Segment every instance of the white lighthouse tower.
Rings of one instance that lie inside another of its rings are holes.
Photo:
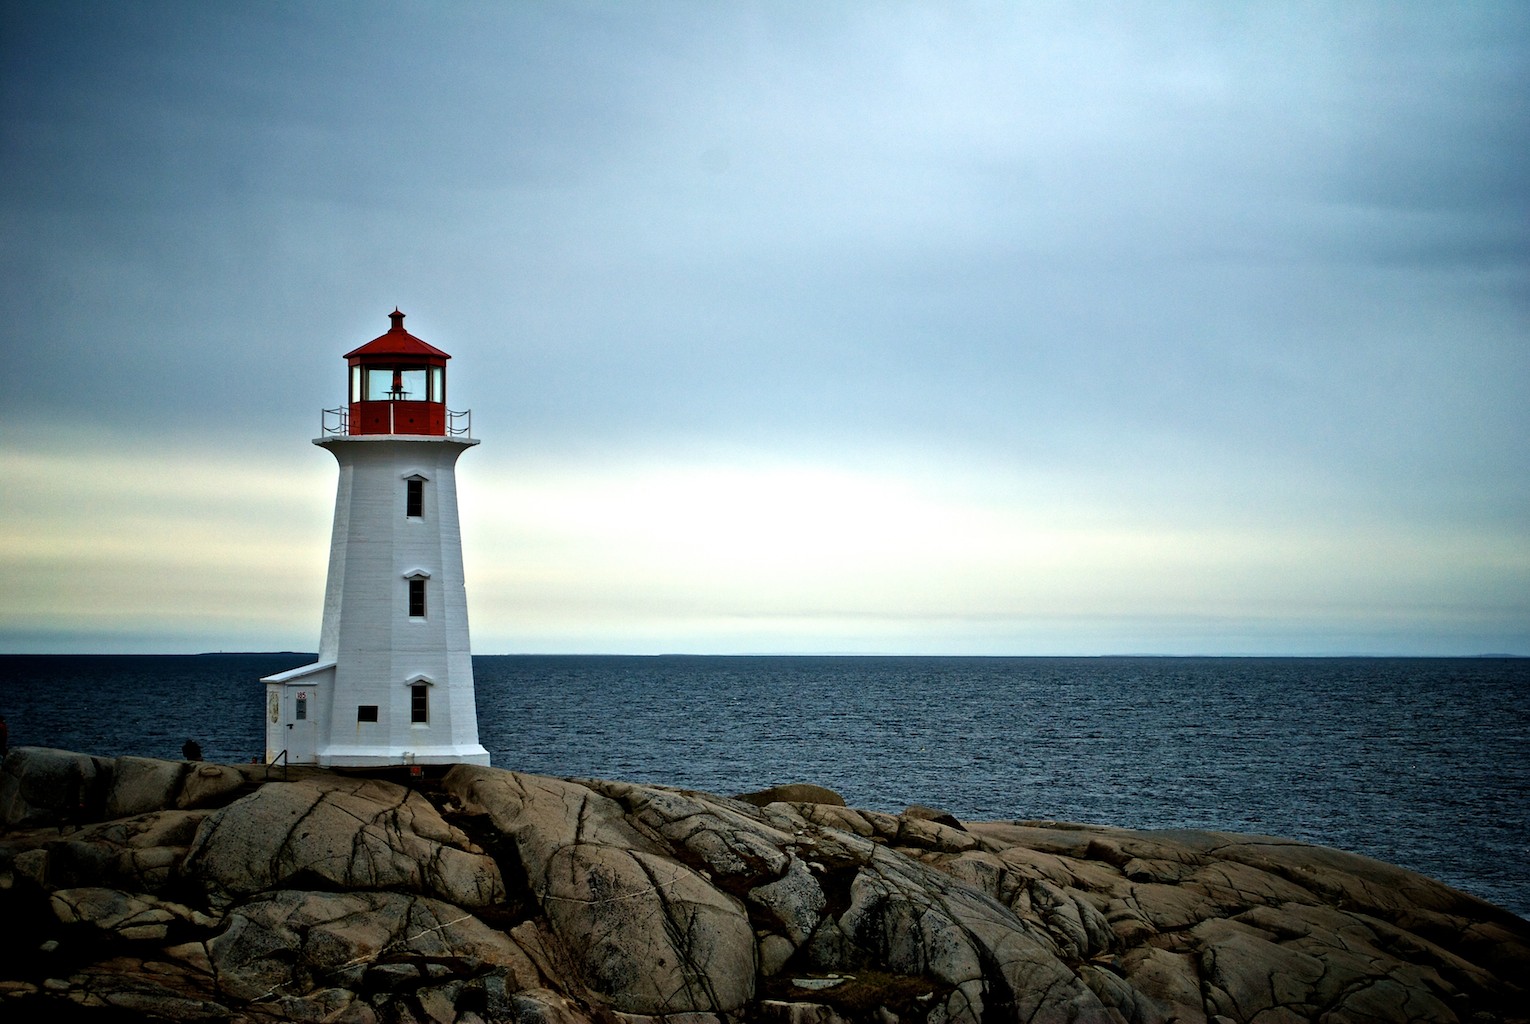
[[[334,766],[470,763],[489,764],[489,755],[478,739],[454,467],[461,453],[479,442],[470,437],[469,415],[446,410],[446,354],[404,330],[404,313],[393,311],[391,330],[345,355],[349,370],[349,406],[325,412],[322,435],[313,441],[336,457],[339,473],[318,661],[266,678],[266,760]]]

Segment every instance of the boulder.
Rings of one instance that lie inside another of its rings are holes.
[[[39,844],[28,852],[28,873],[51,887],[108,886],[131,891],[158,894],[176,885],[176,872],[206,812],[196,811],[164,811],[117,820],[95,823],[62,833],[50,829],[30,837]]]
[[[633,822],[620,802],[585,785],[460,765],[449,772],[442,785],[464,812],[486,816],[496,830],[514,840],[527,885],[570,957],[581,983],[618,1011],[643,1015],[739,1010],[753,997],[756,938],[741,904],[677,858],[660,836],[667,826],[704,816],[695,801],[668,801],[664,792],[642,792],[637,802],[647,809]],[[679,841],[727,830],[719,827],[679,829]],[[701,845],[733,867],[725,846]],[[682,807],[681,818],[664,817],[655,807]],[[636,786],[617,790],[630,796]]]
[[[489,1007],[492,1020],[510,1020],[518,1024],[591,1024],[591,1016],[565,996],[553,990],[542,988],[527,988],[509,995],[503,1010],[491,1003]]]
[[[792,947],[801,947],[818,927],[826,909],[826,898],[821,884],[804,862],[792,855],[785,873],[775,880],[751,889],[748,894],[748,902],[770,918]]]
[[[29,826],[66,823],[71,824],[98,819],[103,812],[113,767],[112,759],[42,747],[21,747],[13,750],[5,757],[3,774],[0,778],[0,819],[6,827]]]
[[[754,933],[738,900],[716,889],[696,872],[674,861],[639,851],[592,844],[577,844],[558,850],[548,861],[539,896],[550,923],[576,964],[582,982],[620,1011],[648,1015],[738,1011],[752,998],[756,973]]]
[[[182,777],[181,788],[175,799],[175,807],[182,809],[222,806],[245,785],[245,778],[238,770],[230,766],[203,762],[193,765]]]
[[[947,811],[925,805],[916,804],[908,806],[898,817],[902,818],[935,822],[962,831],[963,827],[957,818]]]
[[[413,990],[433,976],[432,965],[459,979],[498,978],[503,990],[512,992],[541,985],[544,979],[513,939],[459,908],[434,899],[389,892],[338,893],[285,890],[250,900],[228,914],[226,928],[206,945],[221,996],[236,1003],[295,997],[308,998],[335,987],[355,992]]]
[[[817,804],[842,807],[846,806],[844,798],[831,789],[809,783],[791,783],[770,787],[763,790],[737,795],[735,799],[757,806],[764,806],[775,802],[790,803]]]
[[[312,886],[315,881],[346,890],[394,890],[436,897],[466,907],[488,906],[506,896],[497,865],[458,830],[446,824],[436,809],[418,793],[384,781],[336,776],[270,784],[211,815],[203,822],[189,851],[185,871],[199,882],[214,906],[228,906],[244,896],[289,885]]]
[[[101,820],[112,820],[165,810],[209,807],[224,804],[246,783],[242,773],[230,766],[128,756],[104,758],[41,747],[23,747],[11,752],[5,759],[5,770],[0,773],[0,822],[11,828],[53,824],[71,828]]]
[[[850,905],[837,924],[861,954],[871,954],[893,974],[930,977],[952,988],[945,1005],[947,1019],[977,1022],[988,1019],[1105,1021],[1110,1018],[1092,992],[1059,957],[1060,951],[1045,930],[1020,919],[1011,909],[937,871],[906,858],[880,854],[853,879]]]
[[[99,887],[85,887],[74,889],[59,889],[50,894],[53,912],[61,924],[74,925],[107,933],[127,941],[164,941],[173,924],[185,924],[197,929],[210,930],[218,925],[218,920],[184,906],[150,897]]]
[[[123,818],[175,806],[176,796],[181,787],[182,778],[192,766],[187,763],[137,757],[125,756],[114,760],[111,786],[107,796],[105,813],[108,818]]]

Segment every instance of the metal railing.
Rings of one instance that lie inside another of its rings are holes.
[[[342,436],[349,434],[348,426],[349,407],[343,406],[338,408],[321,410],[321,437]]]
[[[321,438],[349,436],[349,406],[343,406],[338,408],[321,410]],[[456,411],[447,409],[446,436],[467,440],[472,439],[471,410]]]
[[[271,776],[271,768],[276,765],[279,760],[281,762],[283,773],[282,777],[284,781],[288,780],[290,764],[288,757],[288,750],[285,748],[264,765],[266,779],[269,780]]]

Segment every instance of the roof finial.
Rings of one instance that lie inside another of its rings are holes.
[[[405,316],[395,305],[395,310],[389,314],[392,325],[391,330],[396,331],[403,331],[403,320]]]

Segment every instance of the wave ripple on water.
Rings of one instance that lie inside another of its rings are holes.
[[[835,788],[853,806],[895,812],[914,802],[938,806],[969,820],[1032,818],[1096,822],[1136,828],[1200,828],[1271,834],[1338,847],[1413,868],[1530,918],[1530,659],[911,658],[476,656],[474,662],[481,739],[498,766],[559,776],[607,777],[733,794],[794,780]],[[246,761],[263,751],[260,676],[305,663],[307,654],[183,656],[0,656],[0,710],[9,720],[12,742],[114,754],[177,757],[183,739],[195,735],[209,760]]]

